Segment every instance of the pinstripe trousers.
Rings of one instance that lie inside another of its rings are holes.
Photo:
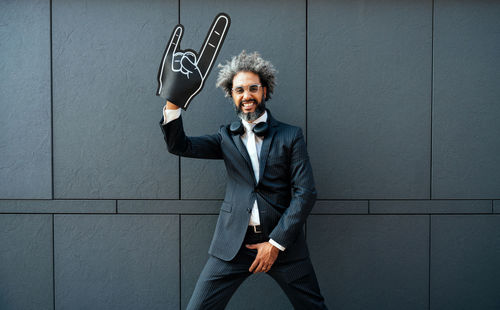
[[[248,270],[256,256],[257,250],[245,248],[245,244],[257,243],[266,241],[268,240],[258,240],[259,236],[247,236],[245,241],[234,259],[230,261],[225,261],[211,255],[201,273],[187,307],[187,310],[224,309],[237,289],[246,278],[252,274]],[[307,259],[284,263],[278,263],[277,261],[267,273],[276,281],[286,294],[295,309],[327,309],[320,291],[316,276],[309,257],[305,258]]]

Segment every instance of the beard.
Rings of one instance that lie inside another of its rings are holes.
[[[256,103],[256,108],[254,112],[245,113],[242,109],[243,102],[242,100],[238,106],[234,105],[233,106],[238,117],[248,122],[252,122],[259,118],[264,112],[266,109],[265,105],[265,101],[264,94],[261,99],[260,103],[256,100],[253,99],[248,101],[254,101],[255,105]]]

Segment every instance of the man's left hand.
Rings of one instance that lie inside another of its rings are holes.
[[[280,250],[267,241],[262,243],[248,245],[247,243],[246,247],[250,249],[257,249],[257,255],[255,259],[249,269],[249,271],[255,273],[264,272],[268,272],[274,263],[277,258]]]

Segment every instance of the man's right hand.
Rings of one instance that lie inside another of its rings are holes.
[[[180,24],[175,27],[166,48],[158,73],[158,84],[157,95],[186,110],[193,97],[200,92],[209,73],[212,67],[224,40],[230,24],[230,19],[228,15],[221,13],[215,19],[199,53],[189,49],[185,50],[180,50],[180,42],[185,28]]]
[[[165,109],[166,108],[168,110],[175,110],[179,109],[179,106],[178,106],[171,102],[167,100],[166,103]]]

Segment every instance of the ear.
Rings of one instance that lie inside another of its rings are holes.
[[[263,89],[264,97],[267,101],[267,87],[264,86]]]

